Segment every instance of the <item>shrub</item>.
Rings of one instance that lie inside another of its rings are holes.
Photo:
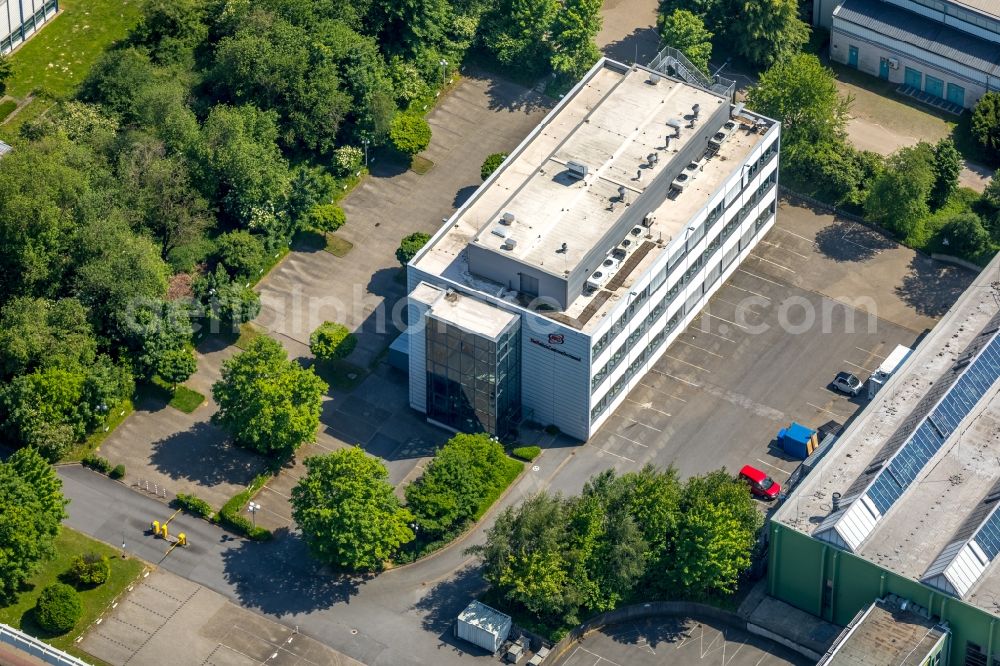
[[[341,177],[345,177],[357,172],[360,168],[364,159],[364,153],[362,149],[354,146],[342,146],[335,150],[333,156],[333,166],[337,175]]]
[[[211,519],[214,513],[212,507],[204,500],[193,495],[178,493],[170,505],[191,514],[206,519]]]
[[[426,149],[430,142],[432,134],[430,126],[425,119],[418,115],[410,113],[398,113],[390,123],[389,135],[394,147],[401,152],[408,155],[414,155]]]
[[[103,584],[109,579],[111,572],[110,564],[107,557],[92,553],[74,556],[67,574],[69,579],[78,587],[95,587]]]
[[[481,167],[481,178],[483,181],[487,180],[504,161],[508,157],[508,153],[493,153],[486,158]]]
[[[81,464],[94,470],[107,475],[111,470],[112,466],[108,460],[95,454],[88,454],[82,458]]]
[[[82,613],[82,608],[78,592],[68,584],[60,583],[55,583],[43,589],[35,606],[35,619],[38,625],[47,631],[56,634],[63,634],[72,629],[80,618]]]
[[[112,468],[108,474],[109,478],[117,480],[122,478],[125,476],[126,472],[125,466],[122,464],[118,464]]]
[[[247,489],[229,499],[220,509],[216,517],[216,522],[228,529],[247,538],[257,541],[267,541],[273,538],[273,534],[265,528],[256,526],[248,519],[240,513],[244,507],[271,477],[267,473],[256,476]]]
[[[967,258],[973,258],[987,249],[990,244],[990,236],[978,215],[971,211],[958,214],[947,221],[940,230],[937,244],[941,251]]]
[[[346,216],[342,208],[333,204],[322,204],[312,207],[308,213],[308,225],[319,231],[330,232],[337,231],[346,221]]]
[[[265,249],[261,240],[248,232],[240,230],[223,234],[216,240],[218,257],[229,273],[236,280],[245,280],[255,278],[263,268],[265,261]]]
[[[399,247],[396,251],[396,256],[399,262],[405,267],[416,254],[431,238],[428,234],[420,232],[415,232],[403,238]]]
[[[357,345],[357,338],[342,324],[331,322],[324,322],[310,335],[310,350],[318,359],[326,361],[342,359],[347,357]]]
[[[516,457],[529,462],[533,461],[541,452],[541,448],[537,446],[527,446],[523,447],[514,448],[512,452],[515,457]]]
[[[1000,153],[1000,92],[988,92],[980,98],[974,109],[971,120],[971,132],[976,141],[985,148],[995,159]]]

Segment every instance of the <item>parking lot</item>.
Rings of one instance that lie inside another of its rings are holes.
[[[610,626],[591,634],[565,654],[554,666],[650,666],[685,665],[703,662],[728,666],[772,666],[814,663],[809,660],[759,637],[722,625],[715,626],[691,619],[656,618],[634,623]]]
[[[626,472],[648,464],[673,465],[685,476],[725,467],[732,472],[749,463],[783,483],[799,463],[773,445],[777,431],[794,420],[814,429],[832,420],[844,424],[865,402],[863,395],[852,399],[828,388],[837,371],[848,371],[865,380],[898,344],[912,347],[969,283],[972,273],[929,260],[864,227],[785,202],[780,207],[776,225],[751,254],[591,440],[573,454],[572,466],[554,480],[554,489],[576,493],[588,477],[610,466]]]

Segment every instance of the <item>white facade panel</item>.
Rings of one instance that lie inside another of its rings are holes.
[[[58,9],[57,0],[0,0],[0,52],[7,53],[20,44],[57,13]]]
[[[580,332],[536,315],[525,314],[522,319],[521,344],[521,382],[523,415],[525,419],[554,425],[570,436],[584,440],[588,439],[590,370],[590,338]]]

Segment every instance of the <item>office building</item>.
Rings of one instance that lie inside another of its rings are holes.
[[[29,37],[45,23],[57,14],[59,9],[58,0],[0,0],[0,53],[6,54],[10,52]]]
[[[997,283],[1000,255],[980,275],[786,499],[769,524],[769,592],[773,596],[837,624],[857,626],[875,602],[922,617],[935,633],[934,640],[920,641],[920,658],[890,663],[992,665],[1000,662],[1000,460],[1000,294]],[[897,635],[914,637],[919,632],[908,619]],[[888,621],[885,612],[871,612],[883,627]]]
[[[411,406],[438,423],[454,429],[508,435],[524,420],[555,427],[584,441],[594,433],[774,222],[780,125],[732,104],[730,81],[695,85],[675,77],[681,62],[660,56],[658,70],[604,59],[598,62],[408,264],[408,359]]]

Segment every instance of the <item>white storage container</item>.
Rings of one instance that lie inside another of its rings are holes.
[[[512,623],[511,617],[477,601],[473,601],[459,614],[455,628],[455,633],[457,637],[474,644],[492,653],[496,653],[507,638],[510,632]]]

